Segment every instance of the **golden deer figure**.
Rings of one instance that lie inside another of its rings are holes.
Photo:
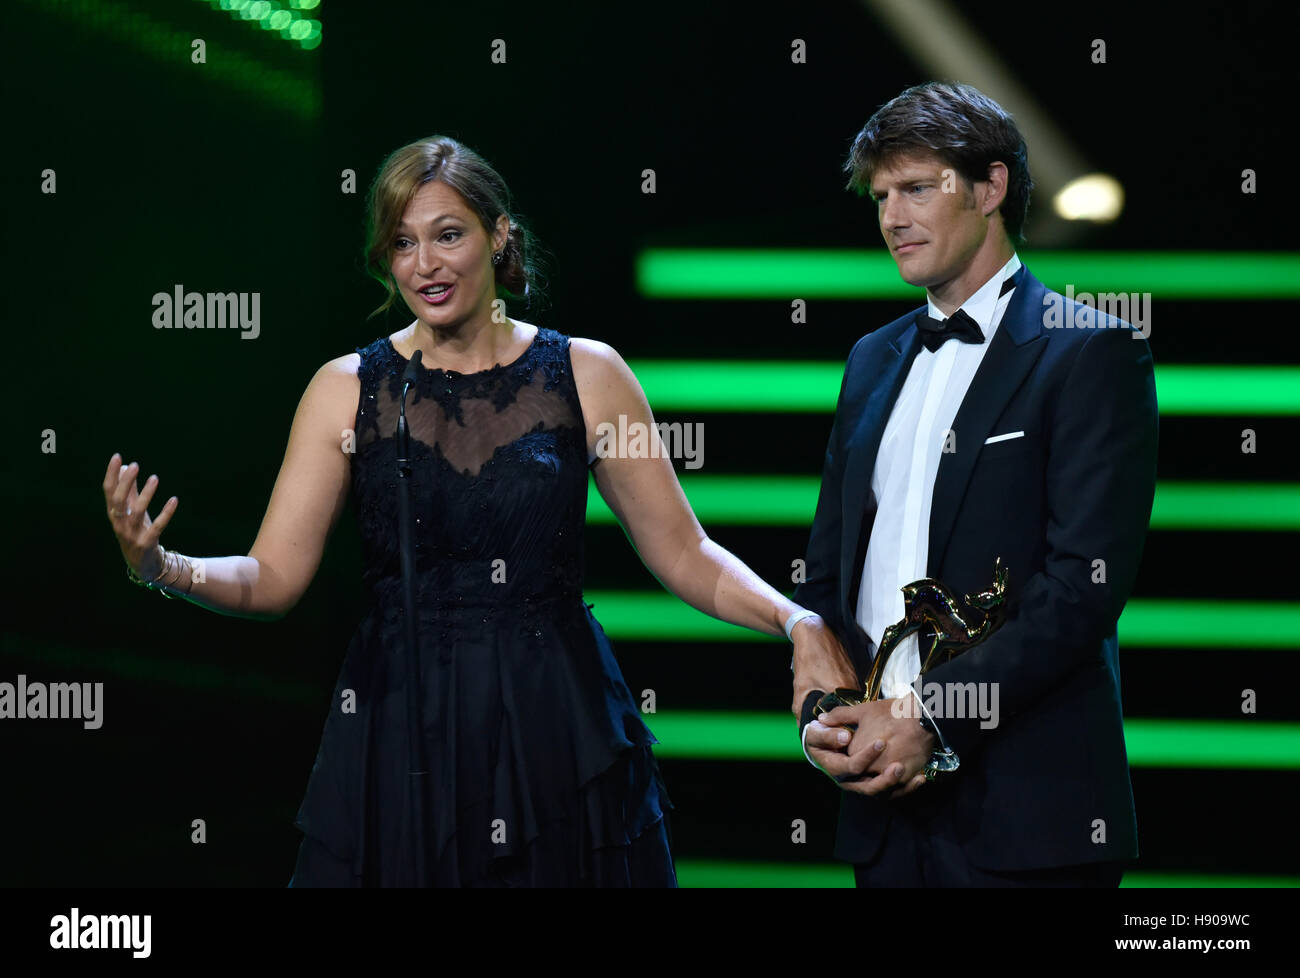
[[[922,652],[921,674],[978,644],[1000,625],[1004,616],[1007,572],[999,557],[995,561],[992,587],[974,595],[964,595],[964,602],[975,614],[963,616],[953,593],[939,581],[927,578],[909,583],[902,588],[905,605],[904,618],[885,629],[866,684],[866,700],[878,700],[884,670],[891,653],[909,635],[919,632],[932,637],[928,652]]]

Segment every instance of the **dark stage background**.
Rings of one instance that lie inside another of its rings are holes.
[[[405,325],[410,317],[366,320],[382,293],[360,270],[364,192],[387,152],[435,132],[458,137],[495,163],[550,255],[549,305],[516,316],[614,345],[632,365],[653,360],[842,361],[856,339],[924,301],[920,292],[809,299],[807,324],[790,324],[790,299],[658,297],[637,282],[637,259],[649,248],[868,249],[884,257],[872,207],[845,191],[839,169],[851,138],[875,108],[910,84],[946,75],[907,49],[873,4],[444,4],[326,2],[294,16],[319,19],[323,42],[309,49],[206,2],[9,3],[1,36],[9,128],[3,159],[7,335],[4,620],[0,681],[105,682],[103,728],[62,720],[1,721],[0,885],[285,885],[300,837],[292,826],[348,637],[362,610],[359,543],[351,511],[344,514],[310,592],[288,618],[268,624],[221,616],[132,587],[105,517],[100,478],[114,450],[160,476],[159,500],[181,497],[163,544],[192,555],[246,554],[268,501],[298,399],[318,365]],[[1151,530],[1134,600],[1191,599],[1229,636],[1204,647],[1163,634],[1122,652],[1125,711],[1144,740],[1133,765],[1142,854],[1128,884],[1235,885],[1300,880],[1300,855],[1276,826],[1297,786],[1296,455],[1300,390],[1278,412],[1209,411],[1161,416],[1160,483],[1214,484],[1229,503]],[[1011,3],[954,7],[1081,161],[1120,180],[1127,202],[1117,222],[1082,226],[1049,221],[1050,197],[1034,197],[1027,264],[1040,251],[1206,253],[1276,252],[1293,260],[1296,189],[1283,100],[1293,88],[1295,19],[1288,6],[1103,2],[1081,5]],[[606,621],[632,690],[652,689],[683,885],[852,882],[830,859],[837,792],[801,760],[795,738],[771,751],[726,746],[709,734],[735,718],[771,732],[789,703],[788,644],[640,634]],[[1293,270],[1250,297],[1153,288],[1152,346],[1158,366],[1300,364]],[[706,422],[706,473],[738,493],[755,477],[819,474],[839,375],[822,411],[656,408],[657,419]],[[708,532],[787,594],[809,522],[700,516]],[[184,289],[261,293],[261,332],[153,329],[151,295]],[[593,522],[587,530],[587,584],[602,619],[602,592],[663,593],[615,523]],[[1252,529],[1222,518],[1240,486],[1276,487]],[[190,40],[207,40],[207,63],[192,64]],[[192,819],[206,820],[207,843],[190,842]],[[791,63],[794,38],[807,41],[807,63]],[[1256,431],[1257,452],[1241,452],[1243,428]],[[1258,192],[1241,192],[1246,168],[1258,173]],[[1257,693],[1257,712],[1242,713],[1243,689]],[[1106,63],[1090,59],[1095,38],[1107,41]],[[656,193],[641,192],[644,169],[656,171]],[[506,41],[506,63],[490,60],[495,38]],[[806,822],[807,842],[791,842],[794,819]],[[345,169],[356,171],[356,193],[341,192]],[[42,193],[44,170],[54,170],[57,193]]]

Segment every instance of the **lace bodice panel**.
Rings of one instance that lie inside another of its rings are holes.
[[[412,495],[420,601],[466,606],[566,594],[582,590],[582,544],[588,476],[585,427],[572,375],[568,337],[540,327],[531,345],[517,361],[469,374],[420,367],[405,408],[411,435]],[[360,391],[351,479],[362,542],[365,583],[383,600],[395,600],[399,581],[396,429],[402,376],[408,364],[386,337],[358,350]]]

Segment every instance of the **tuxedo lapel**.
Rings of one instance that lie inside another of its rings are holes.
[[[896,332],[887,345],[885,353],[873,365],[875,375],[864,378],[864,384],[871,392],[848,444],[842,496],[842,533],[840,553],[841,610],[846,622],[856,624],[853,613],[856,598],[850,591],[856,578],[863,551],[861,544],[863,521],[869,512],[874,519],[875,504],[871,497],[870,481],[883,431],[910,368],[921,346],[919,333],[912,321],[913,313],[891,326]]]
[[[957,450],[942,454],[936,477],[932,499],[927,562],[927,574],[938,575],[959,507],[981,448],[1001,414],[1043,351],[1046,342],[1042,322],[1046,288],[1026,268],[961,404],[952,425]]]

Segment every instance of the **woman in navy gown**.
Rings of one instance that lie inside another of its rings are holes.
[[[417,349],[423,359],[405,403],[410,435],[423,740],[429,774],[423,827],[430,883],[442,886],[675,886],[667,817],[670,804],[636,700],[622,678],[609,642],[583,595],[583,538],[589,471],[647,567],[679,598],[711,615],[774,636],[786,629],[822,689],[857,685],[848,657],[819,617],[805,613],[705,535],[681,491],[667,452],[607,452],[601,425],[645,425],[650,442],[659,443],[650,408],[634,375],[612,347],[505,317],[500,301],[529,291],[529,237],[510,213],[506,184],[483,159],[451,138],[435,137],[403,147],[386,160],[370,192],[367,264],[388,292],[384,310],[401,298],[415,322],[321,366],[303,395],[263,524],[248,556],[201,559],[166,550],[157,541],[179,505],[174,495],[152,521],[146,512],[159,483],[153,475],[137,493],[138,466],[112,456],[103,484],[110,517],[133,578],[214,610],[263,618],[287,614],[307,588],[350,490],[361,534],[369,609],[351,637],[296,824],[304,834],[291,886],[397,886],[415,884],[396,506],[396,422],[403,375]]]

